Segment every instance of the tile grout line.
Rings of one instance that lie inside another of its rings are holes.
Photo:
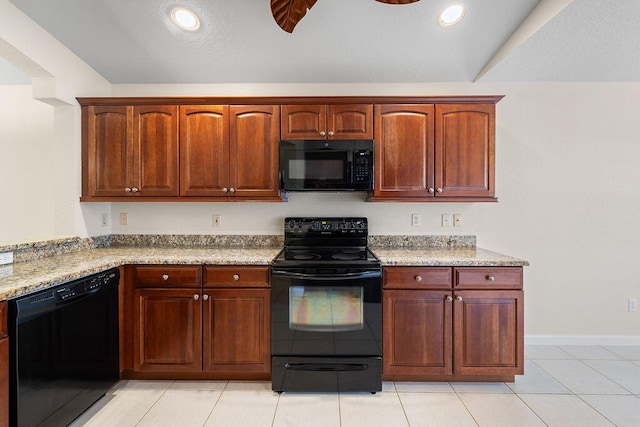
[[[153,403],[147,410],[143,416],[136,422],[135,426],[138,426],[142,421],[149,413],[155,406],[166,392],[175,382],[176,381],[171,381],[171,382],[167,388],[166,388],[160,393],[158,397]]]
[[[205,426],[211,417],[216,407],[229,383],[229,381],[226,381],[225,385],[222,389],[212,408],[208,415],[203,424],[203,427]]]
[[[410,421],[403,402],[400,396],[396,386],[395,382],[392,382],[393,386],[393,389],[397,398],[400,403],[402,410],[406,420],[409,427],[411,426],[411,422]]]

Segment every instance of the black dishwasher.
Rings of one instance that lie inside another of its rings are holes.
[[[97,400],[119,380],[118,287],[120,277],[118,268],[106,271],[9,300],[10,374],[10,426],[63,426],[69,424]]]

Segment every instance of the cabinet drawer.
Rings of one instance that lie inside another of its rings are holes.
[[[8,306],[7,301],[3,301],[1,302],[0,303],[0,338],[7,336],[7,312]]]
[[[454,268],[454,287],[458,289],[522,289],[523,285],[523,269],[520,267],[462,267],[458,268]]]
[[[252,267],[254,266],[205,266],[204,283],[204,287],[269,287],[269,275],[270,269],[266,266]]]
[[[451,287],[451,268],[445,267],[385,267],[383,270],[383,287],[386,289],[442,289]]]
[[[133,266],[134,272],[133,274],[136,287],[195,287],[199,287],[201,283],[202,273],[201,266],[176,266],[154,265],[152,266]]]

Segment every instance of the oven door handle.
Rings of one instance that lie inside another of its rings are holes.
[[[335,274],[324,275],[320,274],[315,274],[297,273],[278,270],[272,270],[272,275],[282,277],[288,277],[309,280],[336,281],[348,279],[373,278],[381,277],[381,271],[369,271],[353,273]]]
[[[284,368],[290,370],[313,371],[364,371],[369,368],[367,364],[341,363],[285,363]]]

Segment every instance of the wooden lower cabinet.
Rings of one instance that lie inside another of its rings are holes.
[[[3,300],[0,304],[0,427],[5,427],[9,425],[8,401],[9,393],[9,340],[7,336],[7,302]]]
[[[125,321],[133,327],[124,329],[124,351],[133,353],[123,355],[124,366],[123,378],[159,379],[270,379],[270,310],[269,267],[241,266],[156,266],[127,266],[125,299],[131,299],[132,303],[125,302]]]
[[[448,268],[450,289],[442,289],[448,281],[443,279],[443,267],[385,267],[383,298],[383,376],[384,380],[415,381],[513,381],[515,375],[524,374],[524,298],[522,288],[522,267],[500,267],[492,268],[462,267]],[[462,278],[477,277],[483,282],[471,283]]]

